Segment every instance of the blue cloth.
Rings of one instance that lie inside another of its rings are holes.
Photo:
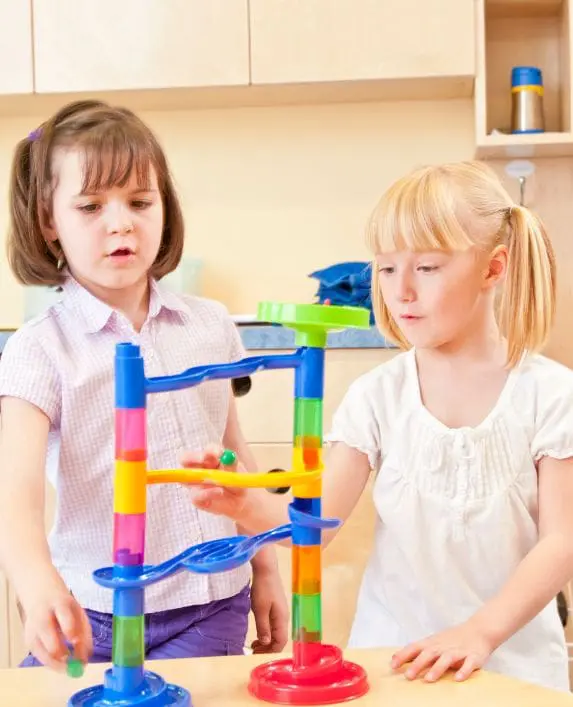
[[[318,280],[318,288],[315,296],[320,304],[328,300],[333,305],[362,307],[370,310],[370,323],[374,324],[374,317],[372,309],[371,290],[371,262],[350,261],[336,263],[322,269],[310,273],[309,277]]]

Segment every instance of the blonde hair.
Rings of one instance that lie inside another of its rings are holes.
[[[385,193],[376,206],[368,222],[367,241],[373,255],[400,250],[424,251],[433,250],[460,251],[476,246],[490,252],[501,243],[508,247],[508,270],[497,312],[499,326],[508,343],[508,366],[514,366],[526,351],[539,351],[546,343],[554,320],[556,292],[556,269],[554,252],[542,221],[526,207],[515,204],[495,173],[488,165],[475,161],[469,161],[422,168],[395,182]],[[390,314],[380,292],[378,270],[375,261],[372,268],[372,300],[377,324],[381,332],[404,349],[410,346]]]
[[[184,224],[181,208],[164,152],[152,131],[130,110],[95,100],[83,100],[68,104],[17,144],[13,157],[10,180],[9,207],[10,218],[6,245],[9,264],[16,279],[24,285],[60,285],[66,277],[61,268],[64,254],[59,244],[48,244],[44,236],[44,224],[50,219],[55,181],[52,171],[53,151],[61,147],[73,147],[83,151],[85,158],[84,190],[96,190],[126,183],[133,170],[142,186],[148,183],[150,165],[155,169],[164,209],[164,220],[161,244],[150,274],[158,279],[173,271],[181,260],[184,243]]]

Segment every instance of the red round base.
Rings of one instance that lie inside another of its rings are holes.
[[[356,664],[343,659],[342,652],[338,647],[317,643],[305,645],[305,653],[308,663],[301,667],[295,666],[292,659],[282,659],[259,666],[252,671],[249,686],[249,692],[258,699],[277,704],[300,705],[324,705],[340,703],[361,697],[368,692],[369,688],[366,672],[363,668]]]

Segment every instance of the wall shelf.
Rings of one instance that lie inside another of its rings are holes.
[[[573,154],[572,96],[570,76],[572,36],[570,4],[573,0],[478,0],[476,21],[477,37],[477,57],[475,96],[477,157],[484,158],[559,156]],[[511,69],[516,65],[538,66],[543,71],[544,95],[545,132],[540,134],[516,135],[510,133],[511,107]]]

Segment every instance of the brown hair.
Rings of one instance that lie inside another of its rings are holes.
[[[487,164],[476,161],[467,161],[419,169],[394,183],[381,198],[369,220],[367,231],[369,246],[374,255],[399,250],[463,250],[476,246],[490,252],[501,243],[508,247],[508,272],[502,291],[497,314],[500,328],[508,343],[508,365],[515,366],[525,351],[538,352],[546,343],[554,320],[556,295],[556,268],[554,252],[542,221],[526,207],[515,204],[495,173]],[[393,319],[381,296],[377,266],[375,261],[372,268],[372,300],[377,323],[383,333],[403,348],[408,348],[409,344]]]
[[[18,143],[14,153],[11,171],[9,201],[10,217],[7,246],[9,264],[17,280],[24,285],[59,285],[66,279],[60,267],[62,252],[58,244],[47,243],[43,233],[43,226],[50,218],[55,180],[52,171],[52,158],[55,149],[70,147],[83,150],[85,159],[84,192],[125,185],[134,171],[141,186],[148,184],[150,164],[156,172],[164,209],[164,223],[160,249],[149,274],[159,279],[175,269],[182,257],[184,238],[184,224],[180,205],[164,153],[153,133],[136,115],[126,108],[114,107],[100,101],[85,100],[70,103]]]

